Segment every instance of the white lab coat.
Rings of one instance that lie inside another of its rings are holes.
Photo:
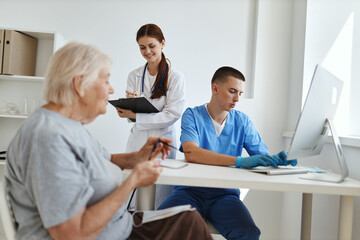
[[[168,90],[165,95],[158,99],[150,99],[152,88],[154,82],[150,82],[148,77],[150,73],[146,70],[144,81],[144,95],[159,111],[159,113],[136,113],[136,122],[134,122],[127,143],[126,152],[138,151],[145,143],[148,137],[165,137],[173,140],[173,145],[177,146],[176,130],[174,124],[181,116],[184,110],[185,99],[184,76],[183,74],[171,68],[170,69],[168,80]],[[132,92],[136,90],[140,96],[142,87],[142,77],[145,66],[142,66],[129,73],[127,84],[127,90]],[[175,158],[176,152],[172,150],[170,158]]]
[[[136,113],[136,122],[128,121],[133,124],[127,143],[126,152],[138,151],[145,143],[150,136],[155,137],[165,137],[173,140],[173,146],[177,146],[176,130],[174,124],[181,116],[184,110],[185,98],[184,75],[170,67],[168,82],[168,90],[165,95],[158,99],[150,99],[153,84],[155,80],[150,83],[148,70],[146,70],[144,80],[144,95],[159,111],[159,113]],[[127,90],[132,92],[136,90],[140,96],[142,89],[142,77],[145,65],[130,72],[127,81]],[[155,210],[173,191],[173,186],[161,185],[156,185],[155,202]],[[168,158],[176,158],[176,150],[173,149]]]

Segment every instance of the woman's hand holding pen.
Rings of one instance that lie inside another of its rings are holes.
[[[136,113],[134,113],[134,112],[130,110],[124,109],[117,107],[116,108],[117,112],[119,116],[119,117],[124,118],[136,119]]]
[[[171,147],[167,144],[171,144],[172,140],[165,138],[160,138],[150,137],[141,149],[137,152],[136,159],[138,163],[135,165],[134,169],[129,177],[126,181],[129,181],[130,186],[134,189],[141,186],[147,186],[152,184],[155,182],[162,171],[162,168],[157,160],[153,160],[162,152],[164,159],[170,152]]]
[[[126,93],[126,98],[133,98],[138,97],[138,93],[136,89],[134,92],[132,92],[127,90],[125,91]]]
[[[154,159],[160,154],[162,154],[162,159],[169,155],[171,148],[168,144],[171,144],[172,140],[165,138],[160,138],[150,137],[145,144],[140,150],[139,153],[138,151],[140,161],[145,161]],[[167,144],[162,144],[164,143],[162,142],[167,143]]]

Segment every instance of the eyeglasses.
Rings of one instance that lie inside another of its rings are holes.
[[[155,142],[151,152],[150,153],[148,160],[151,160],[152,155],[156,148],[159,143],[161,143],[174,149],[181,152],[179,149],[172,145],[168,144],[168,143],[161,140],[160,139],[159,137]],[[184,151],[181,153],[190,153],[190,151]]]

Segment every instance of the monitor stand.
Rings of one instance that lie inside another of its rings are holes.
[[[340,183],[341,182],[347,177],[349,172],[348,169],[345,159],[343,155],[343,152],[340,141],[336,133],[334,125],[332,119],[326,119],[326,121],[324,125],[324,133],[327,134],[329,129],[330,129],[333,141],[334,146],[336,151],[338,161],[340,168],[341,175],[336,174],[332,173],[309,173],[305,175],[300,177],[300,178],[304,179],[321,181],[332,182]]]

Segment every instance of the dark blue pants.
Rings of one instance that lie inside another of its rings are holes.
[[[212,223],[215,228],[227,239],[248,240],[252,240],[259,239],[260,231],[255,224],[249,212],[246,207],[239,198],[239,196],[234,194],[216,195],[204,197],[203,194],[197,194],[195,191],[182,189],[181,190],[177,190],[173,193],[162,203],[158,209],[164,209],[170,207],[189,204],[198,210],[202,217]]]

